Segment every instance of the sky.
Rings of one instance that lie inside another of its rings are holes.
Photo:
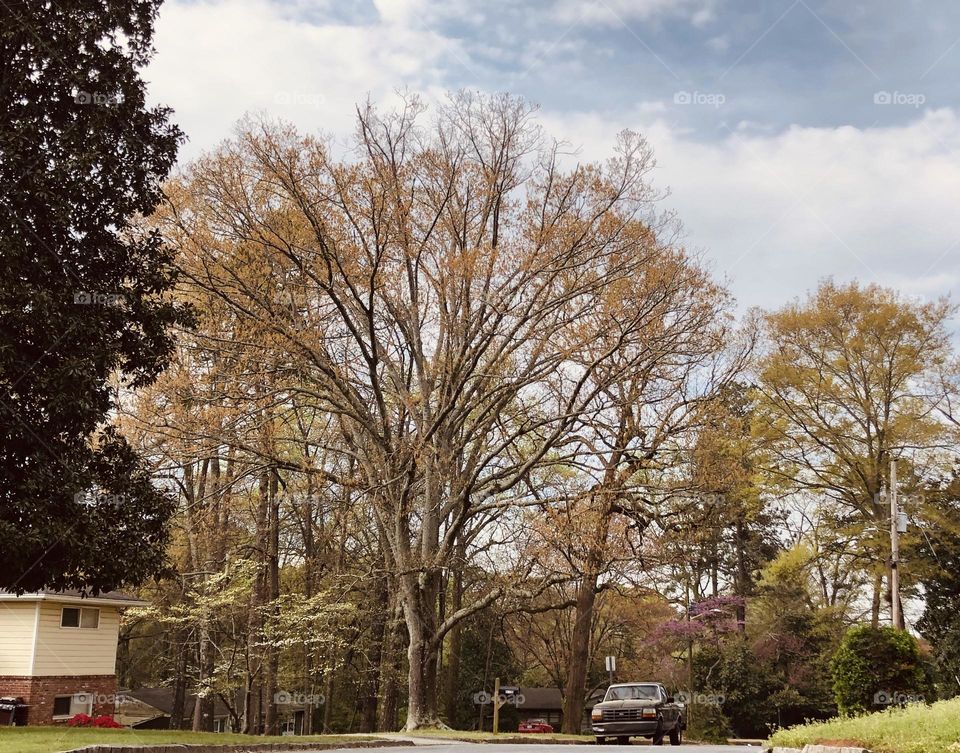
[[[812,290],[824,277],[890,285],[917,302],[948,295],[960,303],[960,2],[949,0],[342,0],[165,0],[157,22],[154,59],[145,72],[152,101],[170,106],[189,140],[180,152],[184,163],[216,146],[246,112],[265,112],[294,123],[303,130],[347,138],[356,104],[368,99],[388,106],[402,89],[419,93],[429,102],[461,88],[518,94],[540,105],[540,120],[548,133],[571,144],[585,162],[609,156],[616,134],[626,127],[643,133],[657,156],[654,185],[664,191],[663,208],[677,212],[684,225],[684,241],[734,293],[740,307],[775,308]]]

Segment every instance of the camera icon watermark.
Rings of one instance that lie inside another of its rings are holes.
[[[499,697],[500,705],[509,705],[520,706],[525,703],[525,696],[521,693],[501,693]],[[472,697],[474,705],[479,705],[483,706],[492,703],[493,699],[493,695],[484,691],[474,693]]]
[[[74,494],[73,499],[74,503],[86,507],[96,507],[109,506],[118,507],[126,503],[128,499],[127,495],[117,494],[110,494],[91,490],[84,492],[78,492]]]
[[[119,294],[110,294],[85,291],[78,291],[74,293],[73,304],[87,305],[120,306],[125,302],[124,296]]]
[[[921,93],[917,93],[881,90],[874,93],[873,99],[874,105],[879,105],[908,106],[917,109],[923,106],[926,102],[926,96]]]
[[[290,705],[319,706],[325,704],[325,696],[322,694],[318,694],[295,692],[281,690],[274,694],[274,703],[277,705]]]
[[[284,90],[276,92],[274,99],[274,103],[278,105],[311,107],[315,109],[321,109],[326,103],[326,99],[324,95],[316,92],[309,92]]]
[[[674,696],[675,701],[680,704],[702,706],[722,707],[726,700],[725,695],[717,694],[693,693],[689,691],[678,691]]]
[[[79,90],[74,93],[73,100],[76,104],[101,106],[116,105],[122,102],[122,98],[116,94],[105,94],[97,92],[90,92]]]
[[[924,695],[920,694],[905,693],[900,691],[880,690],[874,694],[873,699],[874,705],[880,706],[899,705],[901,706],[913,703],[925,703],[926,699]]]
[[[674,93],[673,98],[674,105],[710,106],[715,108],[719,108],[726,102],[726,98],[724,94],[715,92],[706,92],[681,90]]]
[[[79,705],[84,705],[88,704],[94,707],[110,706],[115,707],[129,701],[128,697],[121,694],[108,694],[91,691],[82,691],[73,695],[74,701]]]

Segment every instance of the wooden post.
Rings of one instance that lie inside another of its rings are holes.
[[[494,735],[498,734],[499,729],[499,712],[501,704],[500,701],[500,678],[496,677],[494,682],[493,703],[493,715],[492,730]]]

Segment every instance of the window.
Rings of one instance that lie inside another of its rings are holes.
[[[99,627],[99,618],[100,610],[96,608],[78,607],[63,607],[61,613],[61,627],[74,628],[95,629]]]
[[[93,693],[80,693],[74,695],[58,696],[54,698],[53,709],[53,718],[69,718],[80,713],[90,714],[92,710]]]
[[[70,716],[72,696],[59,696],[54,699],[53,710],[53,717],[59,717]]]
[[[616,685],[610,687],[607,691],[604,701],[619,700],[657,700],[661,698],[661,692],[659,686],[655,685]]]

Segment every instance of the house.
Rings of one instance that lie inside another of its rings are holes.
[[[174,705],[174,690],[171,686],[135,689],[118,691],[115,718],[122,725],[138,729],[169,729]],[[220,699],[216,699],[214,705],[213,729],[217,732],[229,731],[230,715],[228,708]],[[192,721],[195,708],[195,695],[187,693],[184,699],[183,727],[189,729],[192,725]]]
[[[561,727],[563,718],[563,698],[561,689],[554,687],[518,687],[514,688],[501,688],[501,692],[508,697],[506,709],[514,709],[517,723],[533,719],[543,719],[553,726],[558,732]],[[592,707],[602,700],[606,689],[598,689],[589,693],[584,706],[584,714],[581,724],[581,729],[589,729],[589,717]],[[488,697],[483,694],[476,694],[475,698],[482,697],[488,707],[485,714],[480,715],[484,729],[492,729],[492,723]],[[512,724],[513,714],[509,714],[510,719]]]
[[[174,705],[174,688],[167,687],[146,687],[118,691],[115,718],[122,725],[138,729],[170,729]],[[296,701],[298,697],[288,693],[289,698],[277,706],[278,731],[284,735],[304,735],[305,705]],[[214,699],[213,732],[236,731],[239,721],[232,718],[231,710],[221,697]],[[258,733],[262,733],[266,704],[264,689],[260,686],[254,686],[250,704],[251,728]],[[196,696],[188,691],[184,696],[182,728],[190,730],[195,710]],[[245,698],[242,689],[237,689],[233,694],[234,712],[238,717],[242,712]]]
[[[78,591],[43,591],[19,595],[0,591],[0,697],[21,698],[26,705],[26,723],[34,726],[65,722],[78,712],[94,715],[114,713],[116,686],[115,671],[120,615],[123,608],[147,605],[142,601],[115,591],[85,597]]]
[[[521,722],[530,719],[544,719],[558,731],[562,727],[563,715],[563,700],[561,688],[552,688],[528,687],[520,689],[521,698],[517,704],[518,717]],[[590,713],[594,705],[602,700],[605,694],[605,688],[591,691],[587,696],[584,706],[584,713],[581,723],[581,729],[590,729]]]

